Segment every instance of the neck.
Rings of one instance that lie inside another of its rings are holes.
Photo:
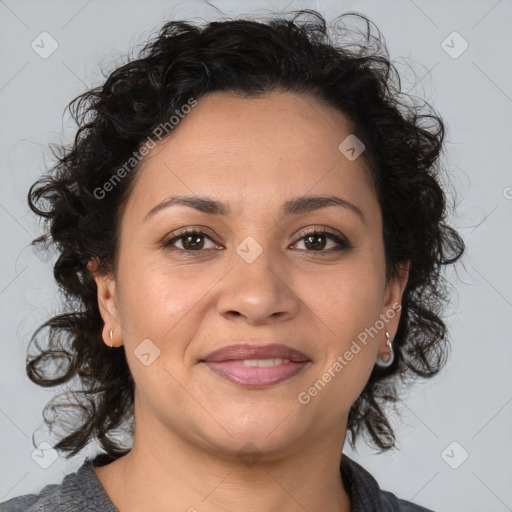
[[[136,423],[134,444],[130,452],[109,465],[97,468],[96,473],[105,490],[120,512],[147,510],[154,512],[166,511],[213,512],[240,510],[264,512],[279,510],[283,512],[302,510],[317,510],[343,512],[350,512],[350,497],[343,484],[339,468],[345,428],[340,442],[339,432],[321,437],[321,441],[312,447],[311,440],[305,440],[302,446],[294,445],[287,453],[271,454],[235,454],[231,456],[221,455],[169,430],[162,425],[151,427],[151,434],[141,427],[149,423],[142,421]]]

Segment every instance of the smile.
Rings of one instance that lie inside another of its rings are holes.
[[[205,361],[204,364],[209,367],[212,371],[221,377],[243,387],[256,389],[269,387],[280,383],[293,377],[302,371],[310,361],[297,362],[293,362],[287,359],[277,358],[269,359],[256,359],[232,360],[219,362]]]

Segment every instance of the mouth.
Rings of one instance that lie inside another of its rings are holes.
[[[269,387],[290,379],[302,371],[312,361],[298,350],[282,345],[274,344],[262,346],[245,344],[239,344],[229,346],[213,352],[200,361],[221,377],[243,387],[257,389]]]

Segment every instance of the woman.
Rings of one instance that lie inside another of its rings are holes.
[[[394,447],[395,436],[384,411],[385,403],[398,401],[395,387],[400,379],[435,376],[446,360],[447,331],[440,316],[447,291],[441,268],[458,260],[464,249],[463,240],[445,221],[448,214],[439,175],[444,132],[442,120],[428,105],[418,105],[400,91],[399,78],[379,34],[363,15],[343,15],[364,21],[367,31],[358,45],[346,30],[337,42],[330,39],[324,19],[313,10],[265,23],[245,20],[214,22],[202,27],[183,22],[168,22],[136,59],[115,70],[102,86],[87,92],[71,104],[79,128],[73,146],[63,151],[55,168],[32,186],[28,199],[33,210],[48,221],[49,233],[35,241],[51,240],[61,252],[55,266],[55,278],[69,300],[70,310],[47,321],[33,336],[46,333],[47,345],[30,356],[26,367],[31,380],[42,386],[55,386],[79,378],[76,427],[53,447],[70,458],[96,438],[104,451],[58,485],[2,503],[0,510],[218,511],[222,510],[427,511],[380,489],[372,475],[341,452],[347,437],[352,447],[364,432],[381,452]],[[111,434],[124,426],[134,437],[128,448]],[[60,372],[49,374],[48,363],[56,363]],[[59,411],[58,402],[46,406]]]

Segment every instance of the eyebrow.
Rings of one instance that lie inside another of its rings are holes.
[[[330,195],[328,196],[302,196],[293,198],[285,202],[281,209],[282,215],[297,215],[332,206],[338,206],[350,210],[359,216],[363,223],[366,223],[364,215],[360,208],[348,201],[336,196]],[[209,214],[226,216],[231,213],[231,209],[228,204],[203,196],[170,196],[152,208],[143,219],[144,221],[153,216],[158,212],[166,208],[176,205],[184,205],[195,209],[201,212]]]

